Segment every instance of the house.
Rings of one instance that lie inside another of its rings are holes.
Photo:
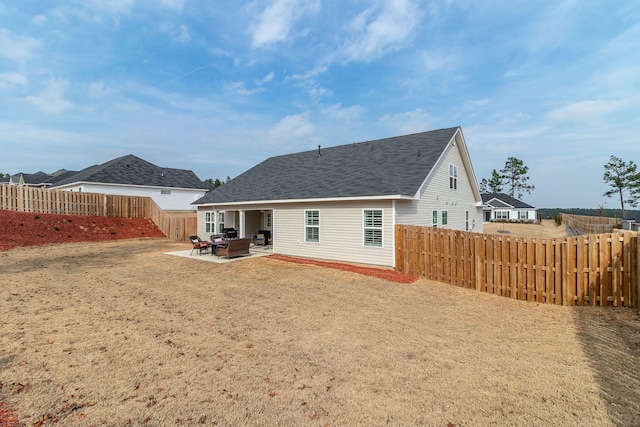
[[[461,128],[454,127],[446,129],[325,148],[269,158],[196,201],[198,221],[198,233],[208,238],[210,234],[221,232],[222,228],[237,228],[239,236],[250,236],[261,230],[270,230],[273,253],[304,257],[389,266],[395,266],[395,224],[430,226],[482,232],[482,201]]]
[[[201,180],[190,170],[177,169],[160,167],[133,155],[126,155],[99,165],[94,165],[77,172],[64,171],[55,176],[50,176],[47,181],[48,186],[57,190],[78,191],[120,195],[139,196],[147,196],[152,198],[162,210],[193,210],[192,202],[201,198],[212,188]]]
[[[533,222],[537,220],[537,209],[521,201],[506,194],[500,193],[486,193],[482,194],[484,218],[484,222],[499,221],[520,221]]]
[[[22,173],[22,172],[10,176],[8,182],[9,185],[14,185],[32,187],[42,188],[47,186],[45,182],[49,179],[50,175],[44,172],[40,171],[33,174]]]

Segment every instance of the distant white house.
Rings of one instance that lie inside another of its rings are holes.
[[[102,164],[89,167],[77,172],[67,172],[58,176],[51,176],[45,186],[61,190],[90,192],[107,194],[151,197],[162,210],[194,210],[193,202],[203,197],[211,189],[190,170],[167,168],[157,166],[133,155],[125,155]]]
[[[536,208],[506,194],[500,193],[487,193],[482,194],[484,222],[499,221],[520,221],[533,222],[537,220],[537,210]]]
[[[250,236],[264,229],[270,232],[273,252],[278,254],[390,266],[395,266],[395,224],[427,226],[482,232],[482,200],[461,128],[455,127],[427,132],[325,148],[269,158],[196,201],[198,212],[198,234],[207,239],[225,228],[236,228],[240,237]]]

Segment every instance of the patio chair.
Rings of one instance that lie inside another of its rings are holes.
[[[210,245],[210,243],[202,240],[197,236],[190,236],[190,238],[189,238],[193,245],[192,250],[190,254],[191,256],[196,249],[200,255],[203,253],[208,253]]]
[[[266,242],[265,235],[263,234],[257,234],[253,235],[253,244],[256,245],[261,245],[263,246],[267,244]]]

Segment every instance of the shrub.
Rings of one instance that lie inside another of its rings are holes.
[[[559,226],[562,224],[562,214],[558,213],[557,213],[554,218],[556,225]]]

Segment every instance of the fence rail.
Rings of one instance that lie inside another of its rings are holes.
[[[570,305],[603,305],[640,307],[639,267],[640,263],[640,240],[637,233],[625,232],[551,239],[531,238],[482,234],[428,227],[396,225],[396,268],[403,273],[512,298],[543,303]]]
[[[142,217],[151,219],[168,238],[181,241],[186,241],[190,235],[196,234],[197,226],[197,220],[194,216],[173,217],[164,212],[150,197],[114,195],[98,193],[74,192],[2,184],[0,188],[0,210],[75,215],[90,215],[111,217],[132,218]]]

